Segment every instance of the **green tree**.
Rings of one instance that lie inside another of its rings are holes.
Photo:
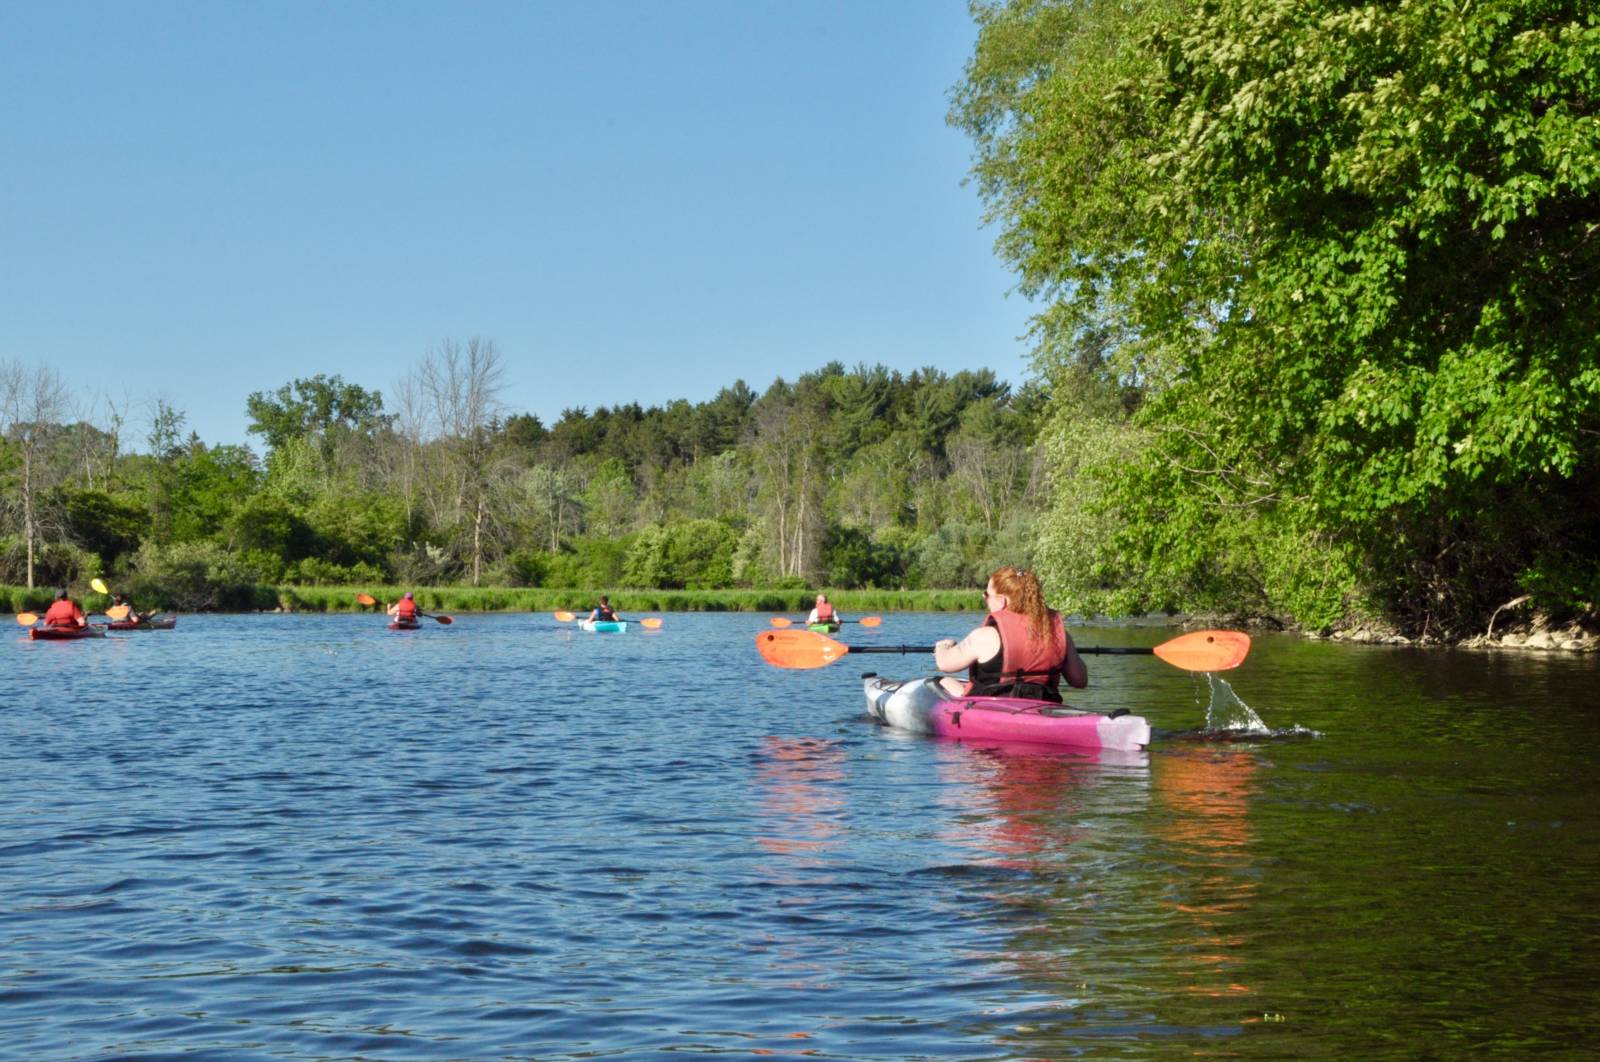
[[[66,493],[64,497],[68,534],[75,543],[99,556],[102,569],[109,572],[120,557],[133,553],[138,549],[149,527],[149,513],[141,499],[112,495],[102,491],[86,490]]]
[[[254,392],[248,398],[245,407],[251,422],[246,431],[262,436],[269,450],[275,451],[292,440],[308,439],[320,444],[329,456],[341,437],[351,434],[371,434],[388,425],[390,419],[384,414],[382,394],[344,381],[342,377],[319,374],[308,379],[297,379],[273,392]]]
[[[1308,552],[1358,575],[1363,592],[1411,630],[1462,633],[1554,566],[1592,563],[1600,547],[1591,509],[1600,465],[1600,240],[1600,13],[1591,4],[1512,0],[1357,7],[1325,0],[1286,5],[1247,0],[1190,5],[1020,2],[980,7],[980,44],[953,115],[979,143],[978,177],[1025,289],[1052,299],[1039,324],[1041,350],[1093,352],[1095,335],[1112,337],[1111,357],[1068,361],[1106,385],[1137,389],[1136,417],[1148,442],[1105,478],[1119,549],[1159,599],[1290,609],[1305,571],[1285,559]],[[1328,618],[1328,593],[1297,605],[1308,621]]]

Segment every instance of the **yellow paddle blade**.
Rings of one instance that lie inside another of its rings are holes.
[[[858,620],[859,624],[865,627],[877,627],[883,622],[881,617],[877,616],[869,616]]]
[[[755,638],[758,651],[766,662],[778,667],[792,669],[811,669],[823,667],[849,653],[849,647],[822,634],[806,630],[770,630],[759,633]]]
[[[102,579],[96,577],[90,580],[90,587],[96,592],[102,594],[110,594],[107,586]]]
[[[128,616],[131,610],[129,606],[125,605],[115,605],[106,609],[106,615],[114,620],[123,620]]]
[[[573,612],[562,610],[554,612],[554,617],[556,620],[564,623],[573,621],[576,617]]]
[[[790,618],[775,616],[770,619],[771,626],[778,628],[787,628],[791,626],[793,622]]]
[[[30,627],[37,623],[39,618],[36,614],[29,612],[17,613],[15,619],[20,626]]]
[[[638,622],[644,627],[648,629],[659,629],[663,623],[660,618],[651,617],[642,619]]]
[[[1214,672],[1235,668],[1243,662],[1249,652],[1251,641],[1247,634],[1236,631],[1213,630],[1192,632],[1154,647],[1152,652],[1163,661],[1184,670]]]

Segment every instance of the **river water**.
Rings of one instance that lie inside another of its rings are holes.
[[[1082,707],[1134,709],[1157,730],[1148,753],[1100,759],[1035,750],[978,748],[879,729],[865,717],[859,673],[920,674],[928,657],[859,656],[805,673],[768,668],[753,649],[767,616],[669,613],[659,632],[585,635],[544,616],[491,614],[394,634],[371,616],[183,616],[176,631],[0,647],[0,1057],[23,1058],[597,1058],[726,1054],[853,1058],[1322,1057],[1574,1054],[1595,1050],[1600,973],[1600,720],[1596,656],[1496,655],[1262,638],[1228,683],[1276,734],[1228,738],[1205,730],[1213,687],[1148,657],[1092,656]],[[961,631],[977,617],[890,614],[880,629],[846,628],[845,642],[919,645]],[[1152,645],[1177,632],[1135,625],[1077,628],[1081,645]]]

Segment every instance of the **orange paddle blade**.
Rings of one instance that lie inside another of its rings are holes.
[[[17,613],[15,619],[20,626],[30,627],[37,623],[39,618],[36,614],[29,612]]]
[[[443,625],[449,625],[453,623],[453,617],[446,615],[435,615],[431,617],[439,623]]]
[[[662,624],[661,618],[644,618],[639,621],[642,626],[648,629],[659,629]]]
[[[778,628],[787,628],[791,626],[793,622],[790,618],[774,616],[770,620],[771,626]]]
[[[129,606],[125,605],[115,605],[106,609],[106,615],[114,620],[123,620],[128,616],[131,610]]]
[[[881,617],[877,616],[870,616],[859,619],[859,624],[865,627],[877,627],[883,622]]]
[[[842,657],[849,652],[849,647],[822,634],[806,630],[768,630],[756,635],[756,645],[763,659],[774,666],[791,669],[811,669],[823,667]]]
[[[573,612],[562,610],[553,612],[554,618],[563,623],[572,621],[576,618]]]
[[[1192,632],[1154,647],[1152,652],[1166,663],[1185,670],[1213,672],[1235,668],[1243,662],[1249,652],[1251,641],[1247,634],[1235,631],[1214,630]]]
[[[376,598],[364,592],[358,592],[355,596],[358,603],[364,606],[372,606],[377,604]]]

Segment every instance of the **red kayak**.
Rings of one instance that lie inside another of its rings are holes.
[[[393,630],[413,630],[421,628],[420,622],[414,621],[407,622],[405,621],[395,620],[388,625],[388,629]]]
[[[30,640],[73,640],[85,638],[105,638],[105,631],[101,626],[89,625],[81,628],[75,627],[36,626],[28,629]]]

